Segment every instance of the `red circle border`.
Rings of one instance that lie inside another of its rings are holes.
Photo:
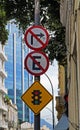
[[[49,42],[49,35],[47,31],[43,26],[38,25],[36,26],[32,26],[27,29],[25,33],[24,38],[26,45],[31,49],[37,51],[44,49],[48,44]],[[30,31],[31,30],[35,28],[39,28],[42,29],[45,33],[47,37],[45,44],[41,47],[37,48],[31,46],[29,42],[28,42],[26,38],[28,34]]]
[[[26,70],[31,74],[35,76],[39,76],[45,73],[47,70],[49,66],[49,59],[44,52],[40,51],[39,52],[35,51],[33,51],[29,53],[26,57],[24,61],[24,65]],[[47,65],[45,69],[45,71],[39,73],[35,73],[30,70],[26,64],[27,61],[31,54],[33,54],[34,53],[39,53],[43,55],[46,59],[47,63]]]

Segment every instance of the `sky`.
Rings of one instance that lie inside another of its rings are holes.
[[[40,82],[48,91],[49,92],[52,94],[52,88],[53,86],[53,91],[54,97],[53,102],[54,100],[54,114],[55,112],[54,116],[55,115],[54,119],[55,117],[54,121],[56,125],[57,121],[56,114],[57,114],[55,108],[55,104],[56,104],[55,100],[55,96],[59,95],[58,94],[58,65],[56,60],[55,59],[52,65],[49,65],[49,67],[47,71],[46,70],[46,74],[44,74],[41,76],[40,77]],[[42,109],[41,114],[41,118],[45,119],[47,121],[52,124],[53,123],[52,120],[52,101],[49,103]]]

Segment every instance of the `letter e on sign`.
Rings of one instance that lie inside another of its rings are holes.
[[[45,53],[40,51],[41,52],[34,51],[30,53],[26,56],[26,57],[24,61],[25,68],[28,72],[32,74],[32,75],[39,76],[46,72],[49,66],[49,60]]]

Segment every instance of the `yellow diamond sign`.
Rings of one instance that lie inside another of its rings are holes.
[[[25,103],[25,104],[29,106],[29,107],[35,114],[39,114],[40,111],[51,101],[53,97],[39,81],[35,81],[29,88],[21,97],[21,98]]]

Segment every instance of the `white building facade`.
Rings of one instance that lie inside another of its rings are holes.
[[[18,127],[18,112],[17,107],[14,103],[13,105],[12,102],[7,95],[7,89],[5,88],[5,84],[4,84],[5,82],[4,81],[7,76],[7,73],[5,71],[5,61],[7,61],[7,58],[4,52],[4,48],[5,46],[0,43],[0,130],[16,130]]]
[[[7,59],[6,55],[5,57],[4,48],[4,44],[3,46],[0,42],[0,130],[5,130],[3,129],[7,130],[8,128],[8,123],[6,122],[5,115],[8,111],[7,104],[5,104],[4,99],[5,94],[7,94],[7,90],[4,85],[4,81],[7,76],[7,74],[4,69],[5,62]]]

